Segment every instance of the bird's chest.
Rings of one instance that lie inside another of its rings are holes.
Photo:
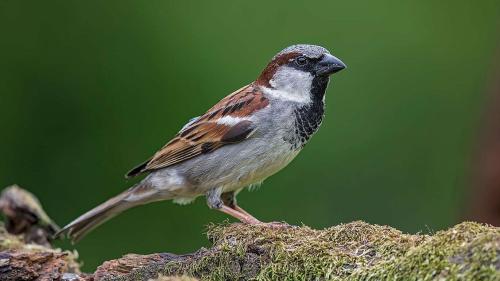
[[[321,101],[299,107],[298,107],[293,110],[291,119],[292,128],[290,128],[289,133],[282,139],[291,145],[293,149],[299,149],[305,146],[306,143],[319,128],[322,122],[324,114],[324,103]]]
[[[300,149],[293,149],[282,140],[276,140],[274,141],[270,141],[265,148],[261,148],[260,152],[247,160],[244,167],[244,171],[239,178],[239,180],[242,186],[246,186],[256,182],[259,182],[281,170],[291,162],[297,155],[300,151]]]

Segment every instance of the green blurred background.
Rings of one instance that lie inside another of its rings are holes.
[[[327,112],[322,128],[296,160],[281,172],[267,180],[258,191],[240,193],[239,203],[264,221],[283,220],[293,224],[303,223],[316,228],[357,220],[390,225],[407,232],[438,230],[460,221],[467,200],[468,174],[499,31],[500,1],[197,1],[2,1],[0,6],[0,187],[15,183],[37,194],[50,216],[62,225],[134,183],[123,179],[125,171],[147,158],[173,136],[187,120],[202,113],[225,95],[254,79],[272,56],[286,46],[297,43],[309,43],[323,45],[348,65],[348,69],[335,76],[327,94]],[[88,271],[104,261],[130,252],[147,253],[162,251],[178,253],[190,252],[208,244],[203,233],[207,223],[223,221],[227,217],[209,209],[202,198],[184,208],[168,202],[151,204],[127,212],[99,228],[76,246]]]

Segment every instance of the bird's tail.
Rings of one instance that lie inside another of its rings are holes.
[[[54,235],[57,237],[66,234],[74,244],[83,238],[87,234],[94,229],[108,220],[116,216],[126,210],[139,205],[158,200],[159,199],[154,200],[156,191],[149,187],[137,185],[108,200],[82,215],[67,225]]]

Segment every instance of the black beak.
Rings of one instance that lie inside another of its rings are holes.
[[[324,54],[321,59],[317,64],[315,68],[317,76],[318,75],[323,76],[327,76],[340,71],[347,67],[346,66],[340,59],[339,59],[332,55],[328,54]]]

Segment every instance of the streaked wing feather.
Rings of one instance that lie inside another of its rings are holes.
[[[234,92],[220,101],[203,115],[193,120],[183,127],[176,137],[169,142],[162,148],[148,161],[130,171],[127,175],[129,177],[150,171],[163,168],[177,164],[202,154],[211,152],[225,145],[240,142],[248,138],[255,130],[254,124],[248,120],[243,120],[233,125],[217,123],[220,118],[227,116],[244,118],[249,117],[254,112],[267,106],[269,102],[259,90],[252,83]]]

